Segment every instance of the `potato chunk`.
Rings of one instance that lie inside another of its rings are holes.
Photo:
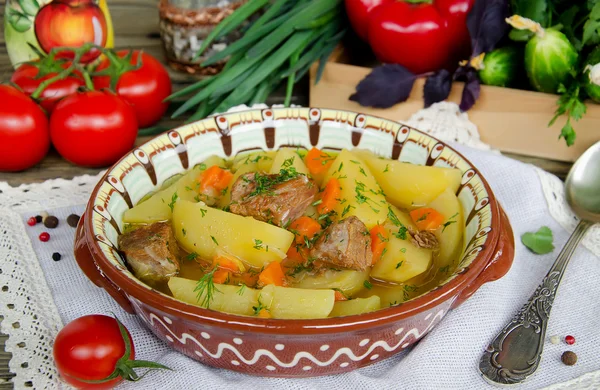
[[[219,284],[215,284],[215,289],[211,299],[208,303],[208,308],[215,310],[234,314],[247,315],[253,315],[254,311],[253,307],[257,307],[260,290],[254,289],[248,287]],[[176,277],[171,277],[168,283],[168,287],[175,298],[194,305],[201,306],[206,297],[206,291],[202,291],[200,295],[195,291],[198,281]]]
[[[196,252],[201,258],[212,259],[218,250],[222,250],[239,258],[251,266],[260,268],[273,261],[282,261],[294,238],[293,233],[272,225],[258,221],[250,217],[244,217],[206,206],[204,203],[194,203],[186,201],[179,201],[174,204],[173,219],[173,230],[180,245],[188,252]]]
[[[361,151],[359,153],[369,168],[391,203],[402,208],[412,208],[426,205],[448,188],[455,193],[458,189],[461,179],[461,171],[457,169],[427,166],[421,166],[388,159],[381,159],[374,155],[367,152]]]
[[[260,151],[262,152],[258,152],[244,153],[236,156],[234,159],[232,168],[234,172],[241,168],[242,165],[255,164],[258,171],[269,172],[273,163],[275,152],[268,151],[270,152]]]
[[[178,180],[164,189],[160,190],[146,200],[138,204],[124,213],[123,220],[126,223],[149,224],[155,222],[166,221],[171,219],[172,211],[170,206],[174,204],[174,200],[179,199],[193,201],[198,198],[198,194],[197,190],[198,186],[197,178],[203,171],[212,166],[217,165],[223,167],[225,166],[225,160],[216,156],[212,156],[186,173]]]
[[[265,307],[270,313],[273,318],[288,319],[310,319],[325,318],[329,315],[333,308],[335,300],[335,294],[333,290],[320,290],[283,287],[268,285],[262,289],[259,298],[259,304]]]
[[[343,270],[339,271],[333,270],[327,270],[319,274],[314,275],[304,272],[292,278],[292,286],[305,289],[339,289],[346,295],[352,297],[365,288],[364,283],[368,278],[369,271]]]
[[[340,202],[337,203],[334,209],[339,220],[353,215],[357,217],[370,229],[386,219],[387,209],[388,204],[380,187],[371,173],[367,165],[358,157],[344,148],[334,161],[326,175],[323,182],[323,188],[332,177],[338,179],[341,187]]]
[[[409,242],[409,237],[405,240],[398,238],[394,235],[390,235],[386,248],[387,249],[381,258],[373,267],[371,273],[371,277],[377,279],[394,283],[402,283],[416,276],[425,272],[430,267],[432,259],[432,251],[428,249],[418,248]]]
[[[432,208],[441,213],[444,217],[444,224],[434,232],[440,244],[439,254],[436,259],[436,265],[442,268],[452,264],[459,258],[463,249],[464,223],[464,216],[460,202],[454,193],[448,188],[426,206]]]
[[[291,167],[295,168],[297,172],[308,176],[309,172],[302,158],[297,154],[295,149],[289,148],[283,148],[278,150],[275,156],[269,173],[274,174],[278,174],[282,168],[283,169]]]
[[[366,313],[378,310],[380,309],[380,298],[375,295],[365,298],[358,298],[346,301],[341,301],[335,302],[334,307],[330,314],[330,317],[336,317],[354,315]]]

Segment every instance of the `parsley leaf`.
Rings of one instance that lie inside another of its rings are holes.
[[[557,102],[557,108],[554,116],[549,123],[548,126],[552,126],[558,118],[563,115],[567,115],[567,120],[561,131],[559,138],[564,138],[568,146],[574,145],[576,134],[571,122],[571,119],[577,121],[582,118],[586,111],[586,106],[580,95],[581,90],[580,86],[576,80],[571,80],[570,85],[568,88],[561,84],[558,91],[561,95]]]
[[[211,271],[205,274],[198,282],[194,290],[197,294],[197,300],[202,307],[209,308],[211,302],[214,298],[214,292],[221,292],[215,287],[214,280],[214,274],[219,267],[214,267]]]
[[[168,205],[171,211],[172,212],[173,212],[175,203],[177,201],[178,197],[178,195],[176,191],[172,196],[171,201]]]
[[[600,42],[600,2],[596,2],[591,10],[589,15],[589,19],[585,22],[583,30],[583,39],[582,44],[596,44]]]
[[[187,260],[194,260],[198,258],[198,254],[196,252],[192,252],[185,256],[186,261]]]
[[[458,221],[454,220],[458,215],[458,212],[456,213],[448,219],[448,221],[443,224],[442,233],[443,233],[448,226],[452,224],[457,222]]]
[[[529,232],[522,235],[521,238],[522,243],[533,252],[537,254],[546,254],[552,252],[554,249],[553,240],[553,236],[552,232],[549,227],[543,225],[537,232],[533,233]]]

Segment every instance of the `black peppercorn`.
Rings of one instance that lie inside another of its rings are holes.
[[[41,223],[43,219],[41,215],[36,215],[35,217],[36,223]]]
[[[561,358],[562,362],[566,365],[571,366],[576,364],[577,360],[577,356],[574,352],[570,351],[566,351],[562,354]]]
[[[59,252],[54,252],[52,255],[52,259],[55,261],[57,261],[61,260],[61,256],[62,257]]]
[[[52,229],[57,227],[59,223],[59,221],[57,217],[53,216],[47,216],[49,217],[45,218],[43,222],[45,227]]]
[[[75,214],[72,214],[67,217],[67,221],[68,225],[74,228],[76,228],[80,218],[81,217]]]

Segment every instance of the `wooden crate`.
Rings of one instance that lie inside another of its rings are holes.
[[[573,162],[589,147],[600,139],[600,105],[589,102],[586,115],[578,122],[572,122],[577,134],[577,138],[573,146],[567,147],[563,138],[559,140],[558,136],[566,118],[559,118],[553,126],[548,128],[548,122],[552,118],[556,105],[557,95],[489,86],[482,86],[481,95],[475,106],[468,113],[469,119],[478,126],[482,141],[501,151],[552,160]],[[311,68],[310,106],[357,111],[382,117],[393,120],[406,120],[414,113],[423,107],[423,79],[417,80],[407,101],[386,109],[378,109],[362,106],[348,99],[355,90],[355,86],[370,72],[370,68],[355,66],[343,63],[344,59],[343,53],[338,51],[333,54],[326,67],[320,82],[314,86],[316,67]],[[454,82],[448,101],[460,103],[463,84]]]

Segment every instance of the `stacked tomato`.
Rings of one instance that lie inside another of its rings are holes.
[[[167,110],[168,104],[164,100],[171,94],[171,83],[167,72],[158,60],[148,54],[137,51],[122,51],[116,52],[105,50],[103,58],[95,67],[81,64],[76,64],[49,56],[38,61],[21,65],[11,77],[12,86],[0,84],[0,171],[20,171],[33,166],[43,159],[52,144],[61,156],[75,164],[88,167],[104,167],[115,162],[133,147],[138,129],[155,124]]]

